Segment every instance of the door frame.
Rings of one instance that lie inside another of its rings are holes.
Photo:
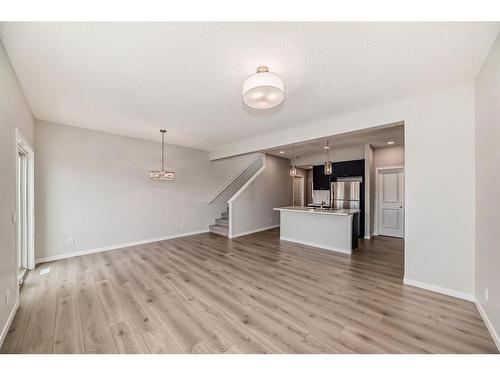
[[[297,176],[293,176],[292,193],[292,205],[295,206],[295,199],[294,186],[296,179],[300,179],[301,182],[300,187],[301,193],[300,191],[301,198],[300,200],[303,207],[305,204],[305,180],[304,176],[296,175]]]
[[[26,209],[27,215],[27,236],[27,270],[35,269],[35,230],[34,179],[34,151],[33,147],[22,134],[19,129],[16,128],[16,143],[15,147],[16,157],[16,215],[15,219],[16,225],[16,274],[17,270],[19,249],[18,236],[20,223],[18,209],[20,203],[18,194],[19,188],[19,181],[20,173],[19,166],[17,162],[18,153],[21,152],[26,155],[26,163],[28,180],[27,183],[27,205]]]
[[[403,240],[405,237],[405,205],[406,207],[405,200],[406,202],[405,187],[404,181],[405,179],[405,165],[395,165],[397,166],[377,167],[375,170],[375,189],[374,194],[375,199],[373,230],[373,235],[378,236],[379,234],[378,228],[379,206],[379,179],[380,171],[386,170],[397,169],[401,169],[403,174],[403,201],[402,199],[403,206],[402,211],[403,209]]]

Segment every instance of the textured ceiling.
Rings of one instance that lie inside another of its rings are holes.
[[[168,128],[168,143],[209,150],[252,137],[297,126],[347,110],[434,91],[475,77],[481,66],[499,30],[499,23],[5,23],[1,25],[0,35],[34,114],[37,119],[158,141],[158,128]],[[286,89],[285,102],[278,109],[260,112],[246,108],[242,103],[241,86],[244,79],[263,63],[283,77]]]

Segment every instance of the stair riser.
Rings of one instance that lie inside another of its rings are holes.
[[[223,227],[218,225],[213,225],[209,226],[209,231],[220,235],[228,237],[228,228]]]
[[[226,219],[216,219],[215,221],[217,225],[218,225],[228,228],[229,224],[228,220]]]

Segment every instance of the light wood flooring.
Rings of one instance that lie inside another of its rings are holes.
[[[42,264],[29,274],[21,291],[20,306],[1,351],[7,353],[494,353],[496,348],[473,303],[408,286],[402,285],[403,267],[403,240],[379,237],[361,241],[359,249],[351,257],[279,240],[279,229],[231,240],[210,233],[88,255]],[[39,275],[43,268],[51,268],[47,275]]]

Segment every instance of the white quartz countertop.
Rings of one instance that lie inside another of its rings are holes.
[[[345,216],[352,215],[356,213],[360,212],[360,210],[352,209],[335,209],[323,208],[325,209],[300,206],[288,206],[286,207],[273,208],[275,209],[273,210],[282,211],[299,212],[312,214],[331,215],[338,215]]]

